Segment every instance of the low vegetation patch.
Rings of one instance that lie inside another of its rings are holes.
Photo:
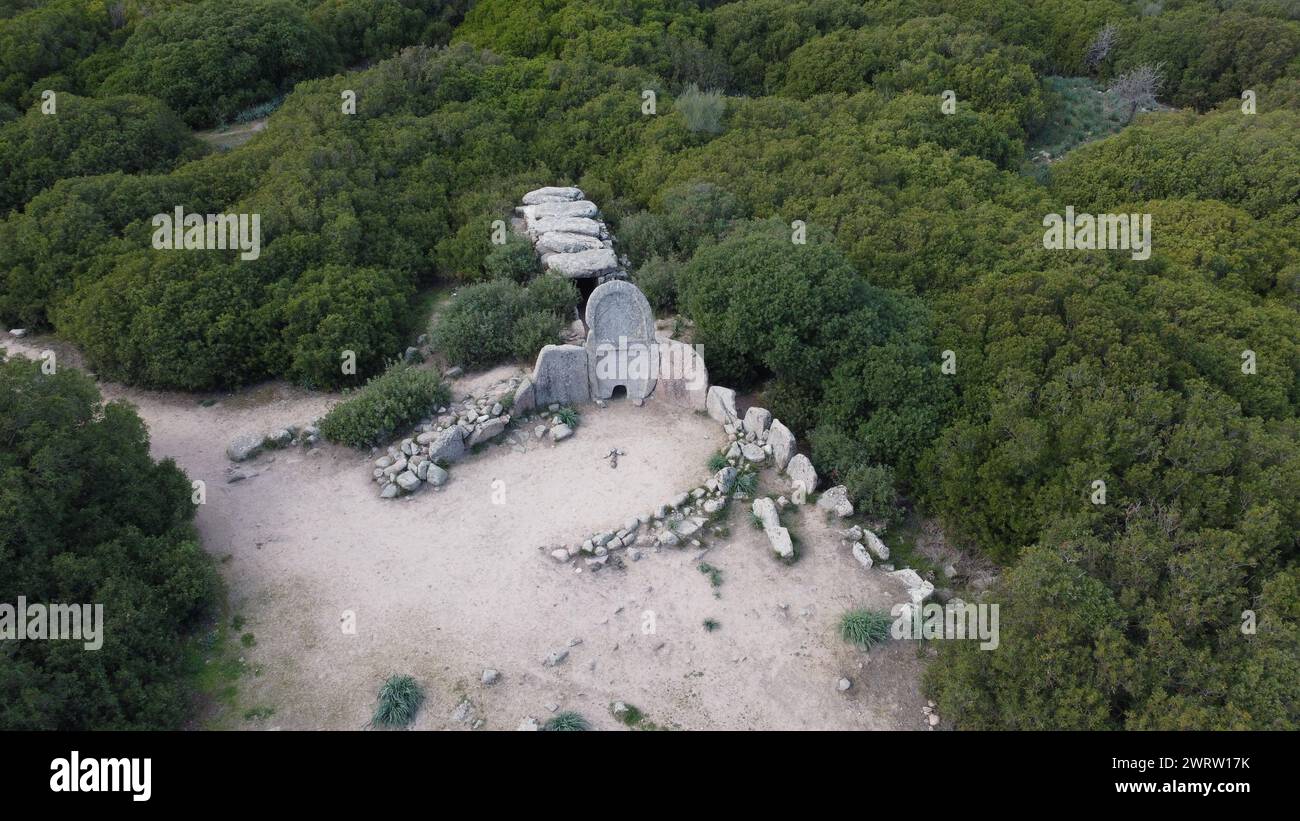
[[[546,721],[542,727],[542,731],[587,731],[591,729],[590,723],[579,713],[572,711],[563,711],[555,715]]]
[[[446,404],[450,399],[450,393],[440,373],[435,370],[418,369],[396,362],[385,373],[372,379],[352,397],[332,407],[320,424],[321,434],[330,441],[355,447],[375,446],[390,440],[396,432],[414,423],[429,413],[433,407]]]

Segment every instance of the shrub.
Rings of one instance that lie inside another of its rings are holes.
[[[634,283],[641,289],[656,314],[660,316],[671,314],[676,312],[678,286],[677,279],[681,264],[673,260],[668,260],[655,255],[639,268],[633,278]]]
[[[356,358],[357,373],[375,373],[381,369],[387,356],[401,347],[403,336],[401,319],[414,289],[408,278],[391,271],[335,265],[305,271],[285,305],[283,338],[291,360],[288,376],[296,381],[315,388],[338,387],[355,378],[344,374],[340,365],[343,351],[352,351]]]
[[[591,729],[589,722],[579,713],[571,711],[564,711],[556,714],[545,722],[542,728],[543,731],[587,731]]]
[[[446,404],[450,399],[450,393],[440,374],[433,370],[423,370],[395,362],[386,372],[373,378],[354,396],[334,406],[320,423],[321,433],[330,441],[356,447],[377,446],[390,440],[396,432],[412,424],[429,413],[431,408]]]
[[[136,96],[109,97],[101,99],[83,98],[65,93],[58,96],[57,116],[48,116],[33,106],[22,118],[0,128],[0,214],[19,207],[59,179],[120,171],[131,173],[166,171],[180,160],[196,157],[205,149],[179,118],[157,100]]]
[[[726,100],[720,90],[701,91],[693,82],[675,101],[674,108],[681,113],[688,129],[692,131],[713,134],[721,132],[721,120],[726,108]]]
[[[512,336],[515,356],[522,360],[527,360],[535,356],[545,345],[559,343],[560,337],[561,323],[554,315],[543,311],[529,311],[521,316],[515,324]]]
[[[571,282],[557,277],[538,277],[526,288],[511,280],[496,280],[464,287],[438,319],[432,331],[433,345],[452,362],[472,368],[489,367],[512,357],[529,358],[535,355],[542,345],[555,341],[566,315],[578,301],[578,291]]]
[[[203,0],[166,9],[139,22],[121,49],[121,64],[104,79],[102,93],[141,93],[160,99],[193,127],[205,127],[229,120],[239,112],[291,88],[298,80],[327,73],[340,65],[334,44],[321,34],[297,5],[285,0]],[[231,18],[239,21],[237,28],[228,24]]]
[[[707,464],[708,470],[714,474],[726,467],[728,463],[726,456],[721,452],[716,452],[709,457]]]
[[[381,686],[371,724],[380,727],[402,727],[410,725],[424,700],[424,690],[410,675],[392,675]]]
[[[526,283],[542,272],[540,262],[531,242],[526,238],[510,232],[504,244],[493,245],[484,260],[484,267],[489,279],[508,279],[520,283]]]
[[[887,613],[862,609],[847,611],[840,619],[840,633],[844,639],[863,648],[868,649],[887,640],[892,619]]]

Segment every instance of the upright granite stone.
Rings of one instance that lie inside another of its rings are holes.
[[[674,340],[659,340],[659,369],[655,397],[661,401],[694,410],[703,411],[707,408],[708,374],[704,360],[690,345]]]
[[[707,390],[706,408],[710,417],[721,424],[734,424],[738,417],[735,405],[735,391],[731,389],[714,385]]]
[[[655,388],[658,370],[658,352],[654,331],[654,317],[647,299],[635,285],[623,280],[612,280],[599,285],[588,299],[585,315],[588,332],[586,348],[591,397],[597,399],[609,399],[617,386],[623,386],[629,399],[645,399]]]
[[[768,444],[772,446],[775,465],[778,471],[784,471],[795,453],[796,440],[792,432],[779,420],[773,419],[768,430]]]
[[[544,407],[553,403],[567,404],[588,402],[591,398],[588,371],[588,353],[585,347],[574,345],[547,345],[539,352],[532,377],[535,406]]]

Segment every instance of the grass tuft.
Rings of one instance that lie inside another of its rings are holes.
[[[589,722],[579,713],[571,711],[563,711],[548,719],[542,727],[543,731],[587,731],[591,729]]]
[[[410,675],[393,675],[386,680],[380,689],[374,714],[371,721],[372,725],[380,727],[403,727],[410,724],[424,700],[424,690]]]
[[[844,639],[863,648],[868,649],[887,640],[892,619],[885,612],[860,609],[846,612],[840,619],[840,632]]]

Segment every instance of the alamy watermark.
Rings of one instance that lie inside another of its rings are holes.
[[[1130,250],[1133,260],[1145,260],[1151,257],[1151,214],[1076,214],[1073,206],[1067,206],[1065,216],[1053,213],[1047,214],[1041,222],[1046,229],[1043,238],[1043,248],[1051,250]]]
[[[151,219],[155,230],[152,239],[153,248],[160,250],[241,250],[240,259],[247,261],[256,260],[260,255],[260,214],[233,213],[215,214],[184,213],[182,206],[175,206],[174,214],[158,213]]]
[[[999,604],[969,603],[954,598],[945,605],[933,603],[922,604],[906,603],[895,605],[890,612],[894,619],[891,628],[891,636],[897,640],[979,640],[981,650],[996,650],[1000,644],[999,621]]]
[[[103,645],[103,604],[56,604],[27,603],[25,596],[19,596],[16,604],[0,603],[0,640],[78,640],[84,642],[83,647],[87,650],[99,650]]]

